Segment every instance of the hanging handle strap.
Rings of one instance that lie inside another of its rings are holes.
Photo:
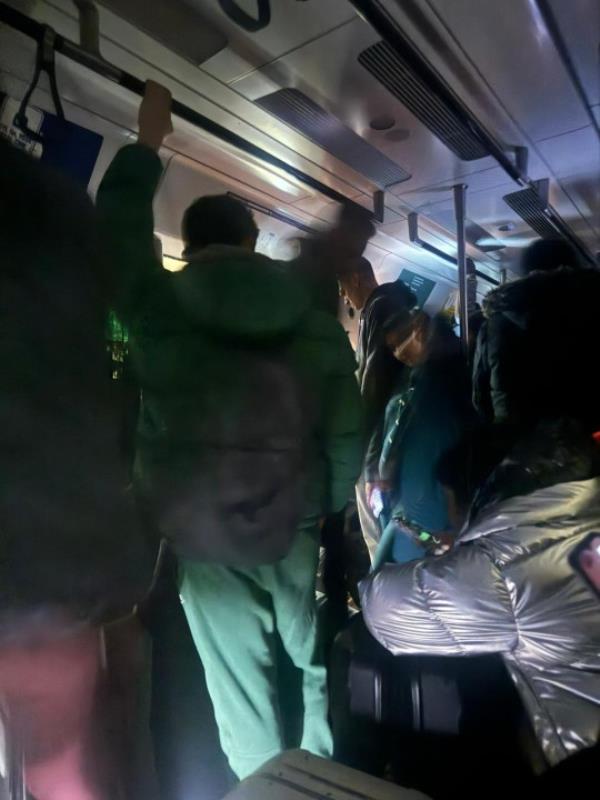
[[[255,33],[270,25],[271,13],[270,0],[257,0],[258,18],[252,16],[239,7],[235,0],[219,0],[220,5],[225,14],[237,24],[248,32]]]
[[[40,134],[30,128],[27,116],[27,109],[32,95],[38,84],[42,71],[47,73],[52,98],[57,115],[61,120],[65,118],[56,80],[55,63],[55,31],[48,26],[44,26],[43,36],[38,43],[35,71],[30,85],[20,104],[19,109],[14,119],[14,125],[35,141],[42,142],[43,138]]]

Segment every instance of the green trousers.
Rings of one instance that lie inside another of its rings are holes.
[[[184,560],[180,562],[181,576],[180,595],[193,638],[205,670],[208,689],[213,703],[223,749],[233,770],[240,779],[245,778],[286,748],[278,696],[277,634],[296,669],[301,670],[304,715],[301,747],[317,755],[328,757],[332,752],[332,739],[328,721],[326,670],[321,658],[317,641],[315,586],[319,548],[318,526],[311,525],[301,528],[289,555],[277,564],[246,570],[241,570]]]

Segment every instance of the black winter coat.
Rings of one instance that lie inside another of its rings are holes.
[[[540,419],[567,416],[580,420],[589,428],[600,429],[600,384],[597,373],[598,355],[600,351],[600,272],[593,269],[562,268],[551,272],[537,272],[493,291],[484,302],[485,322],[479,334],[474,363],[474,404],[482,416],[491,421],[527,426]]]

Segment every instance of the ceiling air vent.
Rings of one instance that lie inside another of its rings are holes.
[[[545,179],[535,183],[533,187],[514,192],[503,197],[508,206],[526,222],[536,233],[543,238],[556,239],[559,234],[556,228],[548,218],[548,197],[549,181]]]
[[[256,99],[257,104],[319,145],[336,158],[345,163],[380,187],[385,188],[407,180],[412,176],[406,171],[300,91],[295,89],[283,89]]]
[[[430,91],[422,80],[415,74],[404,60],[385,42],[382,41],[371,46],[359,54],[358,61],[365,68],[459,158],[466,161],[476,160],[488,156],[488,151],[471,129],[448,107],[444,101]]]

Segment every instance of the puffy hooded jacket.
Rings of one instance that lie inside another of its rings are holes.
[[[171,460],[173,469],[179,468],[181,455],[209,447],[211,410],[232,402],[230,397],[218,396],[223,370],[232,373],[244,368],[243,350],[284,345],[288,360],[318,400],[312,432],[312,458],[304,508],[305,517],[316,517],[342,508],[350,497],[360,466],[362,443],[362,419],[360,397],[354,376],[354,357],[346,335],[334,317],[314,309],[303,288],[280,263],[240,248],[213,245],[190,256],[190,262],[179,274],[165,271],[154,253],[152,201],[163,168],[159,157],[146,147],[134,145],[121,149],[110,166],[98,191],[97,202],[120,269],[120,312],[129,328],[131,355],[142,393],[142,406],[137,429],[136,476],[146,495],[152,491],[147,479],[157,458]],[[267,420],[270,412],[268,398],[259,413]],[[282,398],[270,397],[274,409]],[[244,475],[248,483],[256,476]],[[238,421],[232,417],[231,431]]]
[[[600,598],[568,559],[589,534],[600,530],[600,479],[596,449],[589,438],[574,434],[570,424],[541,429],[512,451],[478,495],[475,517],[450,554],[397,566],[387,566],[361,584],[362,606],[366,624],[377,640],[394,654],[467,655],[501,652],[528,712],[549,764],[555,764],[578,750],[594,745],[600,737]]]
[[[484,313],[486,320],[479,333],[474,362],[474,403],[481,415],[489,421],[527,425],[542,418],[565,414],[584,421],[590,428],[600,427],[600,387],[594,367],[594,354],[600,350],[600,326],[597,321],[600,304],[600,271],[592,269],[561,268],[550,272],[535,272],[522,279],[505,285],[490,293],[484,301]]]

